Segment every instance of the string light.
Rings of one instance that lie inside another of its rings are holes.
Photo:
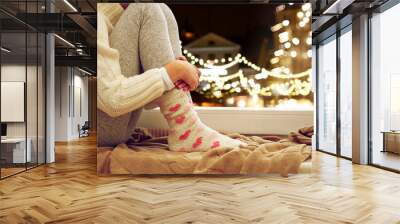
[[[274,54],[277,58],[278,57],[284,54],[284,51],[281,49],[280,49],[276,51],[275,50]]]
[[[306,39],[306,43],[309,45],[313,44],[312,43],[312,38],[311,37],[307,37]]]
[[[287,42],[289,38],[289,34],[286,30],[285,32],[283,32],[278,35],[279,37],[279,41],[282,43],[286,42],[286,40]]]
[[[300,42],[298,38],[294,37],[293,39],[292,37],[292,42],[294,45],[298,45]]]
[[[289,20],[284,20],[283,22],[282,20],[282,25],[286,27],[287,26],[290,24]]]
[[[304,13],[300,11],[297,13],[297,17],[300,19],[302,19],[304,17]]]
[[[271,27],[271,31],[274,32],[275,32],[281,29],[282,28],[282,24],[280,23],[277,24]]]
[[[203,92],[209,97],[221,98],[228,93],[233,94],[247,91],[251,99],[250,105],[257,105],[260,96],[271,96],[275,95],[290,96],[306,96],[310,94],[311,88],[309,77],[311,73],[311,69],[299,73],[293,74],[289,68],[284,66],[278,67],[268,70],[253,63],[239,53],[236,56],[210,60],[205,60],[198,58],[186,49],[182,50],[186,57],[190,59],[190,63],[200,65],[202,74],[200,78],[200,87],[198,91]],[[270,59],[270,63],[274,65],[278,64],[285,57],[290,57],[294,58],[299,56],[295,46],[300,45],[300,39],[296,37],[291,37],[290,32],[283,30],[290,25],[291,21],[287,20],[283,21],[271,27],[272,32],[279,32],[278,39],[281,44],[281,49],[277,49],[274,53],[274,57]],[[306,3],[302,6],[301,11],[296,14],[299,19],[298,24],[300,28],[304,27],[310,22],[311,12],[311,4]],[[241,69],[230,75],[228,70],[234,66],[243,64],[257,72],[249,78],[246,77]],[[261,86],[258,80],[264,80],[271,77],[279,79],[281,81],[274,81],[266,86]],[[242,99],[236,102],[237,106],[246,107],[247,101]],[[231,97],[226,99],[226,103],[230,105],[235,105],[235,98]],[[311,35],[303,40],[308,45],[312,44]],[[311,49],[306,52],[301,54],[308,57],[312,55]]]
[[[275,64],[279,62],[280,59],[277,57],[275,57],[271,59],[270,62],[271,64]]]
[[[307,3],[303,4],[301,8],[302,8],[303,11],[307,11],[311,9],[311,3]]]

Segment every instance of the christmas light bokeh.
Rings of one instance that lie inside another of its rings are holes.
[[[311,4],[307,3],[302,5],[282,5],[276,6],[276,19],[277,23],[269,28],[272,32],[273,40],[275,49],[266,57],[267,62],[267,66],[260,66],[248,59],[240,53],[230,57],[212,58],[203,58],[199,57],[188,49],[184,48],[183,52],[189,62],[198,67],[201,71],[200,86],[196,91],[204,100],[195,103],[201,106],[222,106],[255,107],[260,108],[269,107],[285,109],[312,109],[311,64],[311,59],[312,55],[311,48]]]

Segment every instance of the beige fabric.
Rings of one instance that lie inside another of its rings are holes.
[[[210,150],[206,152],[173,152],[162,146],[135,146],[129,147],[124,144],[118,145],[115,149],[107,148],[100,148],[98,154],[98,173],[101,174],[255,174],[278,173],[285,177],[290,173],[298,173],[302,163],[311,157],[311,150],[310,146],[294,143],[287,140],[282,140],[279,142],[274,142],[257,137],[247,137],[240,135],[231,135],[231,137],[235,137],[248,143],[249,147],[231,150],[225,149]],[[160,138],[159,141],[163,142],[166,139]]]

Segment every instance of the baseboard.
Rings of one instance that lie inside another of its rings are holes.
[[[231,108],[219,107],[212,108],[208,107],[196,107],[196,111],[204,123],[213,128],[219,131],[228,133],[237,132],[247,134],[266,134],[287,135],[289,132],[298,130],[300,128],[313,125],[313,116],[314,112],[311,110],[298,110],[294,111],[270,109]],[[144,110],[138,122],[138,127],[144,127],[154,129],[163,129],[167,128],[167,124],[158,108],[150,110]]]

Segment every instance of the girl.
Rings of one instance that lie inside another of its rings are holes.
[[[168,139],[169,148],[173,151],[203,151],[223,147],[235,148],[244,143],[219,133],[203,124],[194,110],[190,98],[184,91],[197,89],[199,81],[199,70],[183,59],[178,33],[177,23],[171,11],[165,4],[153,3],[139,3],[129,4],[125,11],[121,4],[99,4],[98,13],[97,47],[98,53],[98,113],[98,146],[115,146],[128,140],[140,115],[143,106],[150,107],[159,106],[162,113],[166,119],[170,128]],[[145,71],[140,75],[141,69]]]

